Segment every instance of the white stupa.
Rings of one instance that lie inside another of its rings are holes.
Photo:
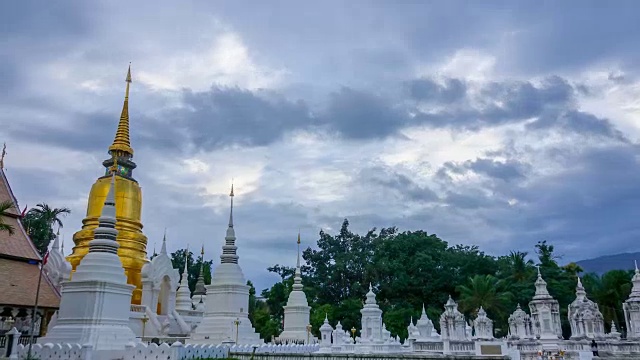
[[[284,331],[279,335],[278,339],[285,342],[292,341],[317,342],[317,339],[308,333],[307,327],[310,323],[310,307],[303,289],[301,274],[300,259],[300,233],[297,239],[298,249],[297,264],[294,276],[294,283],[286,306],[284,306]]]
[[[625,322],[627,330],[627,339],[634,340],[640,340],[640,272],[636,261],[635,266],[635,272],[632,281],[632,289],[628,299],[623,304],[623,309],[625,318]]]
[[[177,292],[176,298],[176,302],[175,309],[181,311],[185,311],[192,310],[191,294],[188,285],[188,265],[189,251],[187,246],[185,254],[185,264],[184,268]]]
[[[60,308],[54,325],[49,330],[45,337],[38,339],[38,343],[70,343],[91,344],[94,350],[124,350],[127,343],[137,340],[129,326],[130,306],[132,292],[135,286],[128,284],[121,261],[117,254],[118,245],[116,238],[118,232],[115,228],[116,223],[114,190],[115,184],[115,172],[98,222],[98,226],[94,231],[94,238],[89,244],[89,251],[79,264],[71,280],[62,284]]]
[[[383,332],[382,311],[377,304],[376,300],[376,296],[370,283],[364,306],[360,311],[361,313],[361,338],[363,341],[380,342],[387,340],[383,338]]]
[[[533,298],[529,305],[534,333],[541,340],[554,340],[562,339],[562,334],[559,305],[558,301],[553,298],[548,291],[547,284],[542,277],[538,266],[538,275],[535,284],[535,293]]]
[[[249,295],[250,288],[247,284],[241,268],[238,264],[235,242],[236,238],[233,223],[233,200],[234,194],[232,185],[230,194],[231,200],[231,206],[229,222],[220,263],[215,269],[211,279],[211,284],[206,286],[205,312],[202,321],[186,342],[196,344],[219,344],[223,342],[236,342],[240,344],[260,344],[264,342],[255,331],[248,317]]]

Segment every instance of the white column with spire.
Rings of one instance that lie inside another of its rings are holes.
[[[115,240],[118,232],[115,228],[116,223],[114,190],[116,175],[112,175],[111,185],[98,221],[98,226],[94,231],[94,238],[89,245],[89,251],[79,264],[71,281],[63,283],[60,307],[55,325],[48,330],[47,336],[39,339],[38,343],[68,343],[91,344],[94,350],[124,350],[126,344],[137,340],[129,325],[130,302],[134,286],[128,284],[124,269],[117,252],[119,245]]]
[[[228,228],[226,232],[225,242],[222,248],[221,262],[213,272],[210,285],[206,286],[205,311],[202,321],[186,342],[196,344],[219,344],[223,342],[236,342],[237,337],[237,344],[260,344],[264,342],[255,331],[248,317],[249,297],[249,287],[238,262],[237,248],[235,244],[236,237],[233,222],[233,203],[234,193],[232,184],[230,195],[230,212]]]
[[[535,293],[533,298],[529,305],[530,313],[535,335],[542,340],[548,340],[553,342],[562,339],[562,334],[559,305],[558,301],[551,296],[547,289],[547,284],[542,277],[538,266],[538,275],[535,284]]]
[[[188,265],[189,251],[188,246],[185,253],[185,264],[184,268],[177,292],[176,299],[176,304],[175,308],[179,311],[187,311],[192,310],[191,293],[188,284]]]
[[[369,286],[369,290],[366,296],[365,304],[361,310],[361,340],[365,342],[381,343],[385,340],[382,336],[383,323],[382,322],[382,311],[377,304],[376,297],[370,282]]]
[[[286,306],[284,306],[284,331],[279,335],[278,339],[282,341],[294,340],[307,342],[307,340],[314,343],[318,340],[307,332],[307,327],[310,323],[310,307],[303,289],[301,274],[300,255],[300,233],[298,233],[297,246],[298,246],[297,257],[297,262],[294,275],[294,283]]]
[[[627,339],[634,340],[640,340],[640,272],[636,260],[635,265],[635,273],[632,279],[632,289],[629,297],[623,304],[623,308],[627,333]]]

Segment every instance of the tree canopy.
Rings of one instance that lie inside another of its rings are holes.
[[[55,237],[54,227],[63,228],[62,218],[70,213],[70,209],[65,207],[59,208],[53,208],[43,202],[28,211],[22,219],[22,223],[34,245],[42,256],[46,254],[49,244]]]
[[[534,282],[537,275],[536,264],[548,284],[549,291],[560,303],[564,335],[569,336],[569,326],[566,316],[567,306],[574,300],[577,277],[583,270],[574,263],[563,266],[558,265],[560,258],[551,244],[541,240],[535,247],[535,259],[529,257],[528,253],[515,251],[503,256],[489,256],[475,246],[450,245],[437,236],[421,230],[400,232],[395,228],[372,229],[363,235],[353,233],[349,228],[349,222],[345,219],[338,234],[332,235],[320,230],[316,248],[307,248],[302,255],[305,263],[301,268],[305,293],[312,309],[310,321],[316,335],[326,315],[333,327],[339,320],[345,329],[360,328],[360,311],[370,282],[377,294],[377,301],[383,311],[383,320],[391,334],[406,337],[409,318],[418,319],[423,306],[436,327],[444,304],[450,295],[460,304],[459,309],[469,318],[474,318],[479,307],[483,307],[494,321],[497,336],[506,335],[508,317],[520,303],[525,309],[535,291]],[[252,294],[250,307],[253,324],[265,339],[271,339],[282,331],[284,311],[293,280],[294,267],[276,264],[267,270],[278,274],[282,280],[260,293],[265,300],[259,300]],[[613,271],[600,276],[586,273],[583,282],[590,298],[600,304],[608,328],[613,320],[619,330],[624,328],[621,304],[629,296],[632,271]]]

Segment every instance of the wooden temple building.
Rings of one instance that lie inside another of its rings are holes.
[[[0,338],[4,338],[3,334],[12,327],[16,327],[24,335],[30,335],[31,326],[42,259],[22,225],[20,208],[17,200],[14,196],[5,173],[3,163],[0,159],[0,202],[11,201],[14,207],[0,215],[4,224],[10,225],[13,229],[13,235],[6,231],[0,231]],[[48,322],[59,306],[61,296],[44,271],[42,277],[38,302],[38,310],[34,326],[34,336],[44,335]],[[24,336],[25,341],[29,337]]]

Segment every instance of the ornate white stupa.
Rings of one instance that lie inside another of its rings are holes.
[[[424,304],[423,304],[421,316],[417,321],[415,327],[417,328],[419,335],[417,339],[421,340],[430,341],[439,341],[440,337],[432,322],[428,317],[425,310]]]
[[[54,242],[48,256],[47,262],[44,266],[44,271],[48,276],[55,288],[59,291],[61,290],[62,283],[70,279],[72,268],[71,264],[65,259],[63,247],[61,249],[59,230],[55,237]]]
[[[581,282],[580,276],[577,278],[576,298],[568,307],[568,317],[571,328],[571,339],[605,339],[604,321],[603,316],[599,309],[598,305],[594,302],[587,298],[585,290]]]
[[[372,285],[370,283],[368,293],[366,294],[366,298],[364,306],[361,310],[361,338],[363,342],[381,342],[387,340],[383,338],[383,332],[382,311],[377,304],[376,300],[376,296],[372,289]]]
[[[237,248],[235,244],[236,239],[233,222],[233,200],[234,194],[232,185],[230,194],[231,202],[231,207],[228,227],[220,263],[213,272],[211,282],[206,288],[205,312],[202,321],[186,342],[196,344],[219,344],[223,342],[234,342],[238,344],[260,344],[264,342],[255,331],[248,317],[249,297],[250,288],[247,284],[241,268],[238,264]]]
[[[559,304],[550,294],[547,289],[547,283],[544,281],[538,267],[538,275],[535,284],[536,290],[533,298],[529,305],[534,334],[542,340],[555,340],[562,339],[562,334]]]
[[[521,308],[520,304],[517,304],[516,310],[510,315],[508,319],[509,329],[509,333],[508,338],[512,340],[526,339],[530,339],[534,337],[533,333],[533,329],[530,316]]]
[[[45,337],[38,339],[38,343],[70,343],[91,344],[94,350],[124,350],[126,344],[137,340],[129,325],[130,306],[132,293],[135,286],[127,284],[127,280],[122,263],[117,254],[119,245],[115,240],[118,232],[115,228],[116,222],[115,200],[114,196],[115,178],[114,172],[97,227],[94,231],[94,238],[89,244],[89,253],[81,260],[71,281],[63,283],[60,307],[56,320],[49,329]]]
[[[489,340],[494,339],[493,330],[493,320],[489,319],[485,310],[484,310],[482,305],[478,311],[476,319],[474,319],[473,323],[475,332],[473,336],[474,339],[483,340]]]
[[[629,297],[623,304],[623,309],[625,318],[625,322],[627,330],[627,339],[634,340],[640,340],[640,270],[639,270],[636,261],[635,268],[635,273],[632,279],[633,286]]]
[[[185,311],[192,310],[192,305],[189,287],[188,286],[188,263],[189,251],[187,246],[185,254],[185,264],[184,268],[177,292],[176,299],[176,304],[175,308],[179,311]]]
[[[142,281],[142,305],[146,306],[149,311],[161,315],[167,315],[172,314],[175,309],[176,299],[176,290],[178,286],[180,275],[178,270],[174,268],[166,246],[166,232],[165,232],[160,253],[142,267],[141,273]]]
[[[205,308],[204,299],[206,295],[206,286],[204,280],[204,244],[201,250],[201,265],[199,271],[199,275],[196,283],[194,292],[193,293],[192,300],[194,308],[198,311],[204,312]]]
[[[466,326],[467,326],[464,315],[459,311],[457,303],[449,296],[448,300],[445,305],[445,311],[441,314],[440,318],[441,338],[444,340],[452,340],[456,341],[461,340],[469,340],[467,334]]]
[[[298,234],[297,246],[298,245],[297,263],[294,276],[294,283],[286,306],[284,306],[284,331],[279,335],[278,339],[285,342],[292,341],[317,342],[317,339],[312,336],[308,333],[307,327],[310,323],[310,307],[303,289],[301,274],[300,257],[300,234]]]

